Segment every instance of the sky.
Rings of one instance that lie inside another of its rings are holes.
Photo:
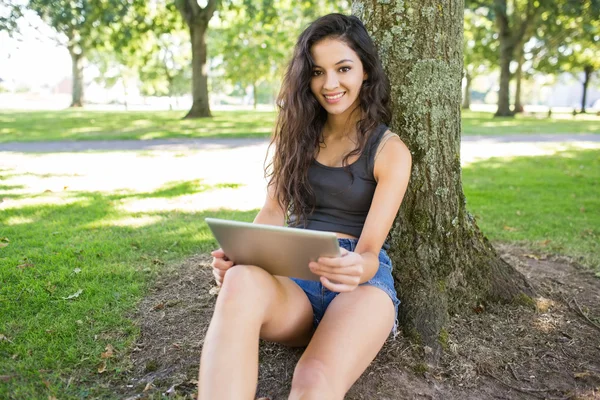
[[[71,75],[71,62],[69,53],[65,47],[59,47],[50,37],[55,36],[54,32],[35,15],[27,15],[20,25],[22,32],[19,40],[12,38],[5,32],[0,32],[0,78],[6,81],[15,81],[33,87],[37,87],[45,85],[54,85],[64,78]]]

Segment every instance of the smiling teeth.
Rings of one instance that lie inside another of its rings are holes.
[[[324,95],[327,99],[332,100],[338,99],[342,97],[344,94],[345,93],[340,93],[340,94],[333,96]]]

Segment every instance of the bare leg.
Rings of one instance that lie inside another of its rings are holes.
[[[341,400],[375,357],[389,335],[394,322],[394,306],[388,295],[380,289],[370,286],[361,286],[351,292],[342,293],[335,298],[329,306],[310,343],[297,365],[294,374],[289,399],[316,400]]]
[[[199,378],[199,400],[234,399],[254,399],[258,375],[258,341],[259,337],[292,345],[305,345],[311,337],[313,313],[310,303],[303,291],[289,278],[275,277],[258,267],[238,265],[228,271],[219,294],[212,319],[204,341],[201,359]]]

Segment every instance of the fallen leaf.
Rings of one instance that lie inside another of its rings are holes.
[[[585,371],[583,372],[575,373],[574,376],[575,378],[579,378],[579,379],[587,377],[592,375],[589,371]]]
[[[8,246],[8,243],[0,242],[0,248],[3,248]]]
[[[218,295],[220,288],[221,287],[216,286],[214,287],[213,287],[209,290],[209,294],[212,295]]]
[[[63,189],[63,190],[67,190],[68,188],[68,186],[64,186]]]
[[[523,254],[523,256],[531,259],[540,260],[540,256],[538,256],[534,254]]]
[[[516,215],[520,216],[521,215],[521,211],[519,210],[517,210],[516,213]]]
[[[504,226],[503,228],[504,230],[512,232],[517,231],[517,228],[512,227],[508,226]]]
[[[30,263],[23,263],[25,264],[18,265],[17,268],[22,269],[24,269],[28,267],[34,267],[34,264]]]
[[[8,337],[2,334],[0,334],[0,341],[6,341],[12,343],[13,343]]]
[[[47,388],[50,388],[50,384],[51,385],[49,381],[45,380],[42,380],[42,381]]]
[[[75,293],[66,297],[62,297],[62,299],[67,300],[73,299],[78,297],[82,294],[83,290],[81,289],[80,289]]]
[[[430,354],[434,351],[433,350],[432,348],[428,346],[424,346],[424,350],[425,354]]]
[[[548,239],[543,241],[538,242],[540,245],[544,247],[548,245],[551,241],[552,240]]]
[[[472,309],[476,313],[480,313],[484,312],[485,309],[483,305],[481,304],[480,304]]]
[[[48,190],[46,190],[42,193],[52,193],[52,190],[47,189]]]
[[[76,324],[81,325],[83,325],[83,321],[82,320],[78,320],[74,322],[76,322]]]
[[[145,392],[151,389],[152,387],[152,382],[148,382],[143,390],[143,392]]]
[[[164,304],[162,303],[160,303],[156,305],[152,308],[155,310],[160,310],[164,308]]]
[[[76,268],[72,271],[76,274],[77,274],[81,272],[82,270],[80,268]]]
[[[113,353],[114,349],[112,345],[110,344],[108,344],[105,349],[107,351],[102,353],[101,354],[101,358],[103,358],[104,359],[113,357]]]
[[[7,382],[13,378],[14,378],[14,375],[0,375],[0,381],[5,382]]]
[[[1,239],[0,237],[0,242],[7,242],[7,243],[11,241],[6,237],[2,237]]]
[[[49,394],[48,399],[49,400],[57,400],[57,398],[53,396],[50,396]]]
[[[102,373],[105,372],[106,368],[106,362],[104,359],[98,367],[98,373]]]

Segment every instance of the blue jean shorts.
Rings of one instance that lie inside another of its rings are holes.
[[[379,267],[377,272],[372,279],[360,285],[370,285],[379,288],[389,295],[393,303],[395,311],[395,319],[392,331],[394,338],[398,333],[398,322],[397,318],[400,301],[397,296],[392,275],[392,264],[390,259],[385,250],[381,249],[379,256]],[[301,287],[306,294],[312,306],[314,318],[313,325],[315,329],[323,317],[327,308],[332,301],[339,293],[331,291],[325,287],[318,281],[313,281],[294,278],[290,278]],[[350,251],[354,251],[357,245],[358,239],[350,239],[342,238],[338,240],[340,247]]]

